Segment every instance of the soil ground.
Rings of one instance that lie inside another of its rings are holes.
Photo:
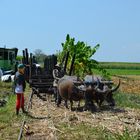
[[[63,103],[60,107],[56,107],[55,103],[51,101],[51,97],[41,96],[41,98],[40,98],[35,95],[34,96],[32,100],[32,109],[29,110],[29,116],[35,118],[28,121],[27,126],[29,126],[29,130],[28,131],[32,133],[28,135],[26,135],[26,130],[24,133],[25,139],[48,139],[53,140],[61,138],[64,139],[69,139],[73,138],[74,133],[72,134],[67,134],[65,130],[61,127],[62,125],[67,124],[69,127],[83,123],[83,124],[87,124],[90,126],[99,127],[104,130],[105,129],[112,133],[121,135],[125,132],[127,127],[128,128],[130,133],[131,132],[140,132],[140,110],[138,109],[122,108],[117,107],[113,108],[109,108],[105,106],[101,109],[97,109],[97,112],[92,113],[89,111],[81,112],[81,108],[78,109],[74,111],[71,111],[67,109],[63,106]],[[140,94],[140,86],[139,88],[140,81],[140,77],[133,77],[129,76],[131,77],[119,77],[121,79],[121,83],[120,92],[139,94]],[[118,77],[113,77],[114,84],[118,82]],[[75,102],[75,109],[77,104]]]

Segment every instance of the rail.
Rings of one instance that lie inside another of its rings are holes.
[[[19,137],[18,135],[18,140],[21,140],[22,138],[23,129],[26,122],[25,120],[25,116],[24,116],[20,130]],[[32,99],[31,101],[32,98],[34,93],[33,94],[33,89],[31,93],[30,93],[27,105],[26,111],[28,112],[29,108],[29,106],[33,106],[31,104]]]

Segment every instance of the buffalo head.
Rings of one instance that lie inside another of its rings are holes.
[[[96,90],[96,94],[98,97],[99,101],[99,105],[100,107],[102,103],[105,99],[109,104],[111,106],[115,106],[115,101],[113,97],[113,93],[114,95],[115,91],[117,91],[117,90],[120,86],[120,80],[119,78],[119,82],[117,86],[112,88],[111,89],[108,85],[104,84],[103,89],[104,90],[102,90],[98,88],[94,90]]]

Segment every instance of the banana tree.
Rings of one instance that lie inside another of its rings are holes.
[[[69,33],[66,37],[66,40],[63,44],[62,42],[62,47],[63,49],[60,53],[59,51],[58,57],[60,61],[68,50],[69,52],[69,57],[67,67],[67,71],[71,70],[70,69],[72,58],[75,53],[76,55],[73,69],[73,73],[80,76],[83,76],[85,73],[92,72],[93,69],[99,69],[100,71],[102,70],[99,66],[97,61],[93,59],[92,58],[92,57],[96,52],[100,46],[98,43],[97,45],[93,47],[88,45],[85,43],[81,41],[77,41],[79,42],[75,43],[75,38],[70,38]],[[105,74],[105,71],[104,72]]]

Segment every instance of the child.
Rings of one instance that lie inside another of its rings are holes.
[[[25,68],[26,67],[22,64],[19,64],[18,66],[18,70],[15,75],[15,92],[17,97],[16,102],[16,113],[18,116],[20,108],[22,109],[23,113],[27,113],[26,112],[24,109],[24,93],[26,85],[25,80],[24,74]]]

